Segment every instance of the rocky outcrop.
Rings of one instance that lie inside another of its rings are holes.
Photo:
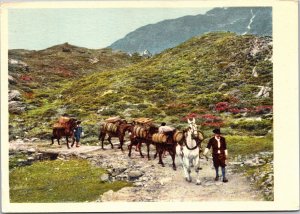
[[[270,97],[270,93],[272,90],[270,87],[266,86],[258,86],[260,89],[259,93],[254,97],[258,97],[256,98],[264,97]]]
[[[9,60],[8,58],[8,68],[9,66],[8,70],[11,72],[20,72],[18,71],[28,72],[29,70],[29,65],[24,62],[20,60],[10,58]]]
[[[17,83],[15,79],[15,78],[10,75],[8,75],[8,80],[9,84],[13,85],[17,84]]]
[[[26,106],[22,101],[21,95],[19,91],[17,90],[9,90],[8,96],[9,104],[9,113],[20,114],[24,112],[26,108]]]
[[[25,106],[23,102],[19,101],[10,101],[9,104],[9,113],[20,114],[24,112],[25,112],[26,107]]]
[[[21,99],[21,95],[19,91],[17,90],[9,90],[9,94],[8,95],[9,101],[20,101]]]

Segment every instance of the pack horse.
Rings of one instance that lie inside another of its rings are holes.
[[[51,145],[54,144],[54,139],[57,139],[59,146],[60,144],[59,140],[63,137],[66,137],[67,146],[70,150],[69,142],[69,138],[71,138],[73,141],[71,146],[75,145],[74,144],[75,139],[74,136],[74,130],[76,126],[76,119],[72,118],[64,117],[60,117],[58,123],[55,123],[53,126],[53,130],[51,140]]]
[[[191,121],[188,119],[189,126],[187,130],[184,131],[184,137],[182,145],[178,144],[176,148],[176,152],[182,164],[184,172],[185,179],[189,182],[193,181],[192,180],[191,175],[191,169],[193,165],[195,167],[195,171],[197,175],[196,182],[197,186],[201,184],[199,170],[200,172],[200,159],[199,157],[200,145],[204,138],[202,133],[197,130],[197,125],[195,121],[195,118]]]
[[[113,148],[113,145],[111,141],[111,138],[114,137],[118,138],[120,142],[120,144],[119,148],[123,151],[123,147],[125,134],[127,132],[131,132],[132,123],[127,123],[127,121],[122,119],[118,117],[113,117],[108,119],[105,122],[100,125],[99,140],[100,142],[101,140],[101,146],[103,150],[104,148],[104,140],[106,135],[108,135],[108,141],[111,145],[111,148]]]

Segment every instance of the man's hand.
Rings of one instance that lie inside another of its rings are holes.
[[[225,163],[227,166],[229,162],[228,159],[228,155],[226,155],[225,158]]]

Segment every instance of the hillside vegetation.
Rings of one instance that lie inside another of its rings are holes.
[[[99,67],[90,67],[94,72],[83,75],[79,78],[69,81],[59,82],[55,88],[38,88],[32,89],[35,97],[26,99],[26,104],[36,106],[19,115],[11,114],[10,124],[14,131],[11,135],[18,134],[28,136],[49,137],[52,125],[59,115],[65,113],[81,119],[88,135],[96,137],[98,130],[97,123],[110,116],[119,115],[129,120],[136,117],[153,117],[157,123],[164,121],[177,127],[186,126],[186,118],[195,117],[203,130],[208,132],[211,128],[220,126],[227,134],[258,135],[266,135],[272,128],[272,39],[268,37],[259,37],[251,35],[237,35],[233,33],[218,32],[206,34],[189,40],[176,47],[165,51],[153,57],[125,67],[118,64],[119,68],[113,69],[106,69],[99,73]],[[80,62],[75,56],[69,59],[71,67]],[[259,93],[263,88],[267,89],[267,93]],[[133,59],[128,59],[126,66]]]
[[[18,49],[9,50],[9,75],[14,78],[15,84],[10,84],[10,89],[17,89],[28,93],[32,93],[32,90],[41,87],[57,88],[61,83],[61,81],[70,81],[95,71],[99,72],[105,70],[114,68],[125,67],[140,59],[131,57],[126,53],[118,51],[113,51],[110,49],[90,49],[74,46],[67,43],[54,46],[43,50],[33,51]]]

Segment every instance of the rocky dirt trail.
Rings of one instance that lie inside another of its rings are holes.
[[[192,174],[193,181],[189,183],[184,180],[182,167],[178,159],[176,161],[177,169],[175,172],[171,166],[171,158],[168,154],[164,159],[165,167],[158,165],[158,158],[153,161],[154,147],[151,148],[151,160],[147,159],[144,151],[145,158],[141,158],[138,152],[133,149],[131,158],[128,157],[127,142],[124,147],[124,153],[117,148],[118,143],[113,143],[117,146],[113,149],[107,144],[105,150],[100,149],[100,146],[82,146],[78,148],[67,149],[66,145],[59,146],[55,144],[50,147],[49,142],[39,142],[29,143],[11,142],[9,145],[10,153],[17,151],[27,151],[38,154],[46,153],[51,154],[58,154],[56,158],[63,159],[68,159],[73,157],[77,157],[87,159],[94,165],[108,169],[108,174],[104,174],[99,180],[110,182],[117,180],[125,180],[133,182],[133,186],[124,188],[116,192],[111,190],[103,194],[96,202],[107,201],[201,201],[253,201],[264,200],[262,194],[250,186],[250,183],[243,174],[233,173],[231,163],[227,168],[227,176],[230,182],[224,183],[221,181],[214,181],[214,170],[212,164],[212,160],[201,159],[201,185],[195,185],[195,173],[193,169]]]

